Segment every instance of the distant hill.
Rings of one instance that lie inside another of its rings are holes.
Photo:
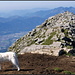
[[[66,11],[68,11],[73,13],[75,13],[75,7],[58,7],[58,8],[50,9],[50,10],[41,10],[34,13],[33,14],[31,13],[29,16],[39,16],[44,18],[47,19],[48,17],[53,16],[60,13],[62,13]],[[31,14],[32,14],[32,15]]]
[[[44,21],[44,19],[40,17],[32,17],[28,18],[20,17],[12,17],[8,18],[4,19],[6,18],[0,18],[0,31],[12,31],[16,32],[25,31],[29,31],[36,27],[36,25],[38,25]]]
[[[30,31],[36,27],[38,25],[39,25],[47,19],[48,19],[48,17],[61,13],[66,12],[64,11],[68,11],[74,13],[75,13],[75,8],[73,7],[57,7],[59,8],[51,9],[46,9],[48,10],[44,9],[38,9],[34,12],[35,11],[28,11],[30,10],[26,11],[22,10],[21,12],[21,10],[13,11],[14,13],[14,15],[7,18],[1,17],[0,18],[0,31],[12,31],[16,32],[23,31]],[[29,12],[31,13],[26,13]],[[20,15],[21,14],[23,15]]]
[[[22,16],[22,17],[27,15],[27,14],[36,12],[40,10],[49,10],[49,8],[34,8],[32,9],[28,9],[22,10],[18,10],[6,11],[4,12],[0,11],[0,17],[5,17],[6,18],[12,16]]]

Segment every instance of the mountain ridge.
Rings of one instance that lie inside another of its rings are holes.
[[[71,28],[71,24],[72,26],[75,22],[75,15],[73,13],[66,11],[66,12],[58,14],[54,16],[50,17],[44,21],[41,25],[37,26],[36,28],[31,31],[26,35],[16,41],[13,45],[9,47],[9,51],[14,51],[18,53],[23,53],[27,51],[27,50],[32,53],[47,53],[45,54],[49,53],[49,55],[53,55],[58,56],[59,51],[66,48],[66,52],[69,52],[72,48],[73,50],[73,40],[71,30],[72,30]],[[42,48],[47,47],[44,49]],[[35,49],[32,48],[36,47],[35,48]],[[39,48],[36,48],[37,47]]]

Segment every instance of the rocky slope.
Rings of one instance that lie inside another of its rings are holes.
[[[48,18],[45,22],[38,26],[34,29],[31,31],[26,35],[19,39],[11,46],[10,46],[8,50],[10,51],[14,51],[18,53],[30,52],[31,53],[41,53],[41,54],[45,53],[46,54],[53,55],[57,56],[63,53],[70,52],[71,49],[74,49],[74,37],[73,37],[75,32],[74,31],[75,19],[75,15],[73,13],[66,11],[66,12],[58,14],[54,16]]]

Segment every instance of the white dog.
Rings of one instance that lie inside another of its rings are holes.
[[[15,65],[18,70],[19,72],[20,69],[18,61],[17,56],[15,52],[3,52],[5,53],[0,53],[0,62],[11,61],[14,67]],[[1,70],[1,65],[0,68]]]

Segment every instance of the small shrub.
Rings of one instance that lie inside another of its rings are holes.
[[[59,72],[63,71],[63,70],[57,67],[58,68],[54,68],[54,70]]]
[[[70,56],[74,56],[70,53],[66,53],[65,55]]]
[[[68,37],[68,30],[66,28],[64,31],[65,36]]]

